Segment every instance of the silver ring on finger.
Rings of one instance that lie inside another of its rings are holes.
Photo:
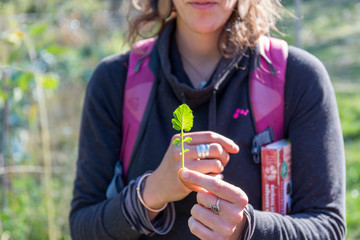
[[[214,213],[219,214],[220,212],[220,205],[219,207],[220,202],[220,198],[218,196],[217,201],[215,205],[210,204],[208,205],[209,207]]]
[[[210,152],[210,145],[208,144],[199,144],[201,145],[196,145],[197,155],[198,153],[198,158],[203,159],[207,158],[209,156]]]

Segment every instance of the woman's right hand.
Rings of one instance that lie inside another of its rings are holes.
[[[161,163],[157,169],[147,178],[143,194],[143,199],[148,206],[154,209],[159,209],[167,203],[185,198],[190,192],[192,191],[183,184],[178,177],[178,172],[181,167],[181,146],[176,146],[172,143],[175,138],[180,137],[177,133],[172,139],[167,151],[164,156]],[[229,153],[236,153],[239,151],[239,147],[230,139],[214,132],[207,131],[205,132],[195,132],[184,134],[184,137],[188,136],[192,138],[192,142],[184,147],[190,150],[185,155],[185,167],[191,170],[206,174],[220,174],[230,159]],[[209,155],[206,159],[200,159],[195,146],[200,144],[210,144]]]

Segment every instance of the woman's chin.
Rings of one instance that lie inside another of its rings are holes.
[[[192,26],[193,31],[197,33],[204,34],[211,34],[221,32],[221,30],[223,26],[219,26],[215,24],[212,24],[208,22],[204,22],[203,24],[197,24]]]

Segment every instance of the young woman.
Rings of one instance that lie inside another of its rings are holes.
[[[343,239],[346,231],[345,216],[345,179],[343,143],[334,93],[327,73],[322,64],[310,54],[294,47],[289,47],[286,69],[284,136],[292,142],[292,201],[290,214],[285,216],[275,213],[261,211],[261,166],[254,162],[251,153],[252,138],[256,135],[252,114],[244,114],[237,118],[232,117],[238,108],[251,111],[249,92],[249,77],[260,56],[258,44],[260,36],[268,34],[274,26],[280,7],[278,0],[143,0],[132,2],[141,10],[139,15],[130,22],[130,39],[136,39],[141,31],[150,24],[160,28],[149,58],[149,67],[155,79],[145,118],[142,123],[142,134],[138,138],[129,168],[124,170],[118,160],[122,145],[127,144],[122,127],[122,116],[124,88],[128,71],[129,53],[115,55],[104,59],[95,71],[88,86],[83,112],[77,168],[70,220],[72,239]],[[191,191],[177,178],[180,166],[180,148],[171,144],[176,133],[171,124],[172,113],[180,103],[187,103],[194,112],[194,126],[188,136],[192,137],[185,163],[187,170],[180,174],[183,182],[198,186],[198,192]],[[116,182],[116,193],[109,193],[109,184],[119,171],[125,173]]]

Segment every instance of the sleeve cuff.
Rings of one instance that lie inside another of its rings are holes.
[[[169,203],[167,207],[163,211],[159,213],[157,217],[152,221],[149,220],[148,212],[144,205],[140,201],[137,196],[136,187],[141,176],[136,179],[137,180],[132,180],[124,189],[121,194],[122,198],[121,205],[122,212],[125,217],[127,221],[131,226],[131,228],[145,235],[151,236],[155,234],[164,235],[168,233],[172,228],[174,224],[175,220],[175,206],[173,202]]]
[[[243,240],[247,240],[251,238],[254,232],[255,226],[254,210],[252,206],[249,204],[248,203],[244,210],[244,212],[246,219],[243,231],[240,239]]]

